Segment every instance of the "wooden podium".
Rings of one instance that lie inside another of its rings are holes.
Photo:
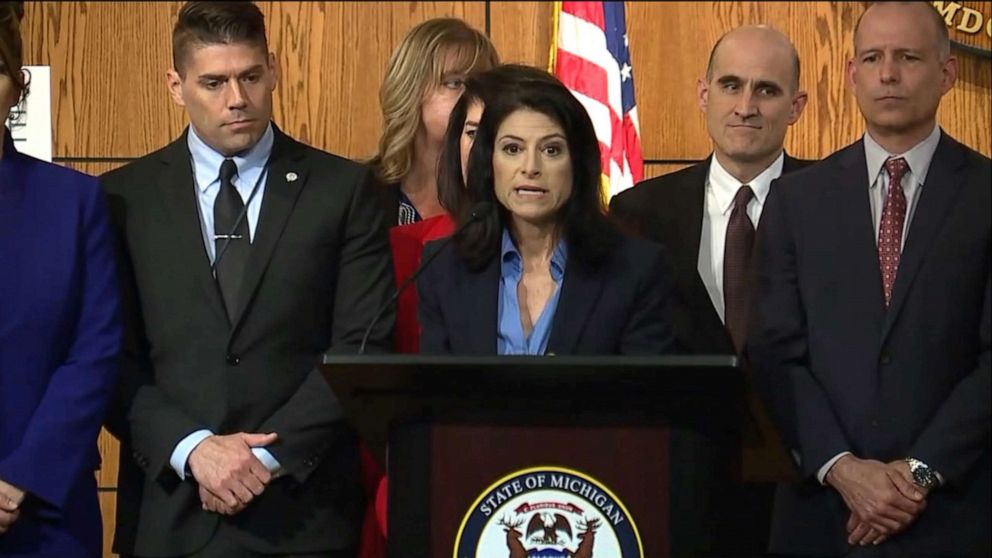
[[[389,478],[389,558],[555,558],[700,556],[714,551],[739,473],[741,424],[744,411],[743,378],[733,357],[561,357],[447,357],[412,355],[327,357],[323,366],[324,375],[367,444],[387,466]]]

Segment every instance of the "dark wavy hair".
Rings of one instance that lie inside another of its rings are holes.
[[[24,9],[23,2],[0,2],[0,70],[10,78],[20,98],[26,95],[28,87],[22,67],[23,63],[23,47],[20,26],[24,16]],[[8,118],[5,113],[2,118]]]
[[[480,203],[491,203],[496,209],[461,231],[453,240],[460,257],[471,270],[480,271],[498,256],[502,231],[509,224],[510,214],[497,200],[494,188],[493,156],[498,129],[505,119],[518,110],[527,109],[544,114],[562,127],[568,145],[573,175],[572,193],[560,209],[557,217],[562,239],[568,244],[569,263],[591,268],[599,266],[608,255],[620,234],[607,217],[601,192],[601,167],[599,145],[593,125],[584,107],[560,81],[548,74],[546,79],[522,81],[502,90],[487,102],[468,161],[466,198],[456,217],[461,226],[472,219],[473,208]]]
[[[556,79],[547,72],[531,66],[516,64],[503,64],[486,71],[470,75],[466,80],[463,93],[450,114],[438,166],[438,196],[441,206],[451,215],[458,216],[463,210],[462,206],[466,197],[466,185],[461,164],[461,140],[469,108],[476,102],[480,102],[485,106],[504,91],[512,90],[520,84],[530,81],[554,83]]]

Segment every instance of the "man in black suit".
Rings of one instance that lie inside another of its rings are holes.
[[[778,180],[769,198],[758,238],[756,297],[748,349],[756,380],[801,470],[802,481],[781,487],[776,497],[771,549],[788,555],[989,556],[990,548],[990,250],[992,243],[992,161],[950,138],[935,123],[940,98],[954,86],[957,70],[943,20],[928,3],[885,3],[869,6],[854,29],[854,56],[846,71],[868,129],[863,138],[821,162]]]
[[[688,168],[646,181],[612,198],[611,213],[621,224],[664,245],[672,256],[678,296],[674,308],[674,330],[679,351],[694,354],[740,354],[744,341],[750,287],[747,273],[755,229],[773,179],[809,163],[786,155],[783,148],[786,131],[801,117],[808,95],[799,88],[799,57],[787,36],[766,26],[744,26],[726,33],[712,48],[706,73],[697,83],[698,100],[713,144],[713,154],[704,161]],[[743,478],[762,484],[750,485],[744,503],[736,502],[744,521],[732,520],[732,535],[723,539],[736,551],[764,547],[774,480],[790,474],[791,466],[756,396],[749,396],[750,419],[746,425]]]
[[[735,340],[729,326],[725,326],[727,298],[739,293],[725,291],[728,275],[734,289],[745,277],[741,270],[724,267],[726,248],[736,249],[736,237],[728,239],[730,221],[750,226],[752,236],[772,180],[807,163],[785,155],[783,146],[787,128],[799,119],[808,97],[799,87],[799,57],[788,38],[769,27],[745,26],[728,32],[713,47],[705,75],[697,84],[698,99],[713,145],[713,154],[700,164],[644,182],[612,198],[610,211],[621,223],[664,245],[672,253],[680,299],[675,311],[675,332],[680,351],[696,354],[740,354],[744,335]],[[732,325],[742,321],[746,304],[730,301]],[[735,258],[746,257],[750,247],[745,246]]]
[[[324,352],[355,353],[376,309],[387,300],[393,286],[385,219],[372,194],[367,168],[295,141],[271,124],[272,96],[278,77],[274,56],[268,52],[263,15],[254,4],[242,2],[190,2],[181,9],[173,35],[174,69],[167,74],[171,96],[189,115],[191,127],[175,142],[103,177],[120,243],[127,326],[120,403],[108,425],[122,442],[114,551],[131,556],[354,556],[363,507],[356,437],[317,367]],[[390,313],[370,332],[369,349],[387,351],[394,317]]]

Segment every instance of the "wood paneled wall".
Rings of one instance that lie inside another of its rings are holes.
[[[787,137],[787,150],[800,157],[819,158],[855,140],[863,130],[856,104],[844,85],[843,68],[852,51],[851,36],[862,2],[627,2],[627,18],[647,177],[679,169],[708,155],[711,146],[695,98],[695,81],[704,70],[711,45],[723,32],[744,23],[769,23],[792,37],[802,60],[801,86],[811,95],[806,112]],[[287,132],[315,146],[353,158],[372,155],[381,121],[377,101],[378,88],[390,51],[409,27],[432,16],[456,16],[489,33],[505,60],[547,67],[551,32],[550,2],[490,2],[260,2],[269,28],[270,45],[282,69],[273,118]],[[171,64],[171,28],[181,2],[29,2],[26,7],[25,34],[26,63],[52,65],[55,161],[97,175],[162,146],[178,135],[185,124],[183,112],[166,96],[165,73]],[[992,63],[973,54],[959,53],[960,75],[957,87],[943,101],[939,121],[949,133],[987,155],[992,155]],[[99,475],[107,536],[112,534],[117,444],[105,434],[99,443],[106,459]],[[989,15],[991,2],[970,2],[972,6]]]

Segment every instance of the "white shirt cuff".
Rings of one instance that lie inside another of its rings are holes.
[[[213,435],[212,431],[205,429],[201,429],[190,434],[179,442],[172,453],[169,461],[170,465],[179,477],[180,479],[185,480],[186,466],[189,456],[198,444],[208,437]]]
[[[828,461],[818,470],[817,474],[817,478],[821,485],[826,485],[825,478],[827,474],[834,464],[841,458],[847,455],[851,455],[851,452],[847,451],[838,454]]]
[[[267,449],[260,447],[253,447],[251,450],[253,454],[269,471],[274,477],[279,475],[282,471],[281,465]]]

